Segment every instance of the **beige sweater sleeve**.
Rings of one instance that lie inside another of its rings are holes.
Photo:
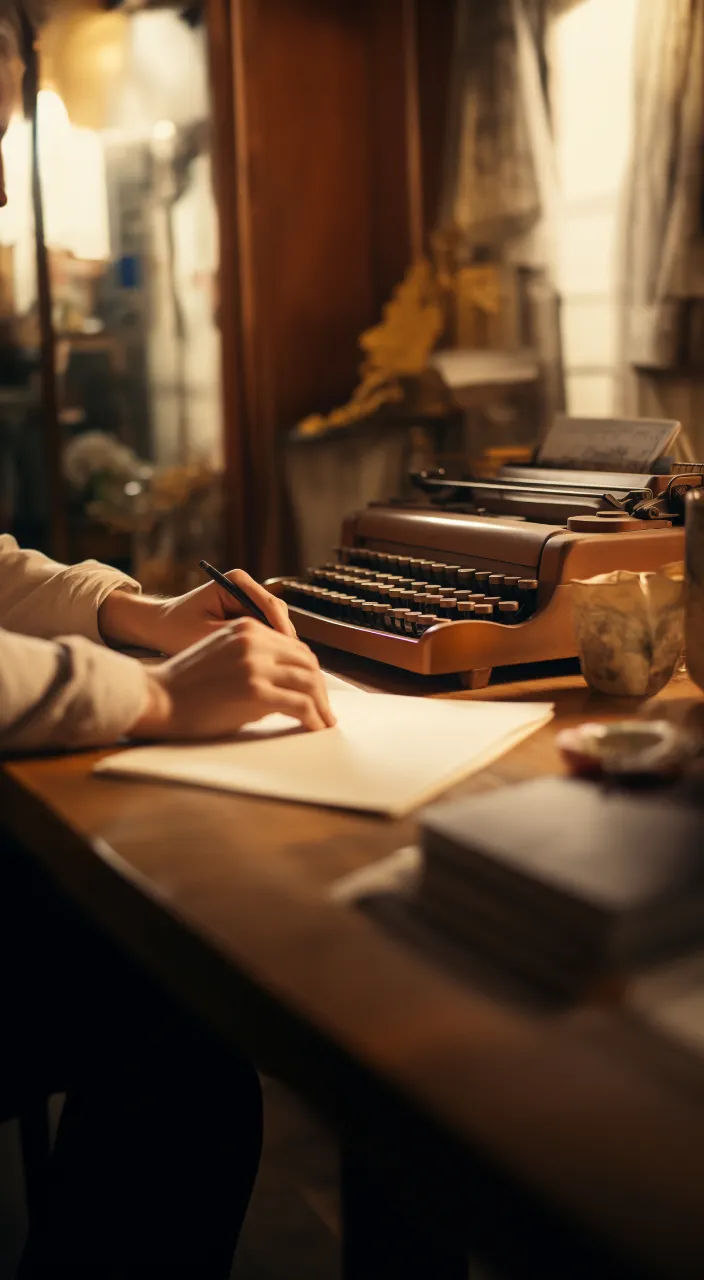
[[[103,647],[98,628],[98,608],[115,588],[139,592],[139,586],[128,577],[93,561],[70,567],[60,565],[37,552],[20,550],[12,537],[0,537],[0,751],[45,747],[75,747],[108,744],[128,732],[141,715],[148,701],[147,674],[138,662]]]
[[[129,732],[145,710],[148,702],[147,673],[139,662],[80,637],[69,637],[55,642],[23,636],[0,630],[0,752],[34,749],[39,747],[66,748],[109,744]]]
[[[129,577],[95,561],[89,561],[73,566],[64,566],[35,551],[21,550],[10,535],[0,535],[0,627],[27,635],[49,638],[67,634],[84,636],[97,642],[101,640],[98,628],[98,609],[110,593],[116,589],[140,592],[139,585]]]

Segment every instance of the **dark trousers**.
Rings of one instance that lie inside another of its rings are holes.
[[[255,1070],[219,1043],[85,923],[48,882],[41,872],[0,833],[0,1117],[16,1112],[24,1100],[57,1092],[67,1093],[50,1165],[46,1203],[33,1218],[19,1273],[21,1280],[70,1277],[113,1280],[187,1276],[200,1280],[226,1280],[258,1167],[262,1135],[261,1093]]]

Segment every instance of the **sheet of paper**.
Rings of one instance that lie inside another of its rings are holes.
[[[620,472],[645,472],[661,457],[672,449],[681,429],[680,424],[672,420],[643,419],[638,421],[615,419],[582,419],[558,415],[539,450],[537,458],[537,465]]]
[[[353,684],[329,672],[323,672],[324,682],[329,692],[344,691],[363,692]]]
[[[203,744],[171,744],[131,749],[110,757],[96,766],[99,773],[157,779],[301,802],[375,812],[395,816],[406,813],[487,764],[551,719],[554,705],[439,701],[420,698],[338,690],[331,692],[331,703],[338,721],[336,728],[309,734],[288,717],[276,714],[245,728],[232,741]]]

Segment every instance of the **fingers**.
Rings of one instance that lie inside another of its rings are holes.
[[[228,637],[221,640],[227,647],[231,644],[240,666],[246,668],[250,692],[258,703],[264,703],[270,710],[282,710],[281,697],[286,694],[287,714],[295,715],[308,728],[317,729],[334,727],[336,720],[329,703],[328,695],[317,658],[307,646],[296,639],[273,632],[251,618],[243,618],[227,624]],[[292,703],[288,694],[296,698]]]
[[[241,588],[263,612],[268,620],[278,633],[295,638],[296,633],[288,614],[288,607],[284,601],[273,595],[241,569],[234,569],[225,575],[228,579]],[[237,602],[228,596],[227,608],[230,613]]]
[[[305,693],[272,685],[266,697],[267,713],[278,712],[299,720],[305,730],[318,731],[329,727],[322,718],[313,698]]]
[[[274,682],[277,687],[307,694],[312,700],[318,715],[324,727],[330,728],[335,726],[336,722],[320,672],[312,669],[282,664],[277,664],[274,671]]]

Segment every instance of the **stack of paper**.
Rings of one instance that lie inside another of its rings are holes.
[[[394,817],[406,813],[487,764],[549,721],[553,713],[553,705],[467,702],[365,693],[351,688],[330,688],[330,700],[339,724],[333,729],[308,734],[287,716],[273,715],[243,729],[234,739],[225,742],[150,746],[128,750],[103,760],[96,768],[103,774],[157,779],[306,803],[370,811]]]

